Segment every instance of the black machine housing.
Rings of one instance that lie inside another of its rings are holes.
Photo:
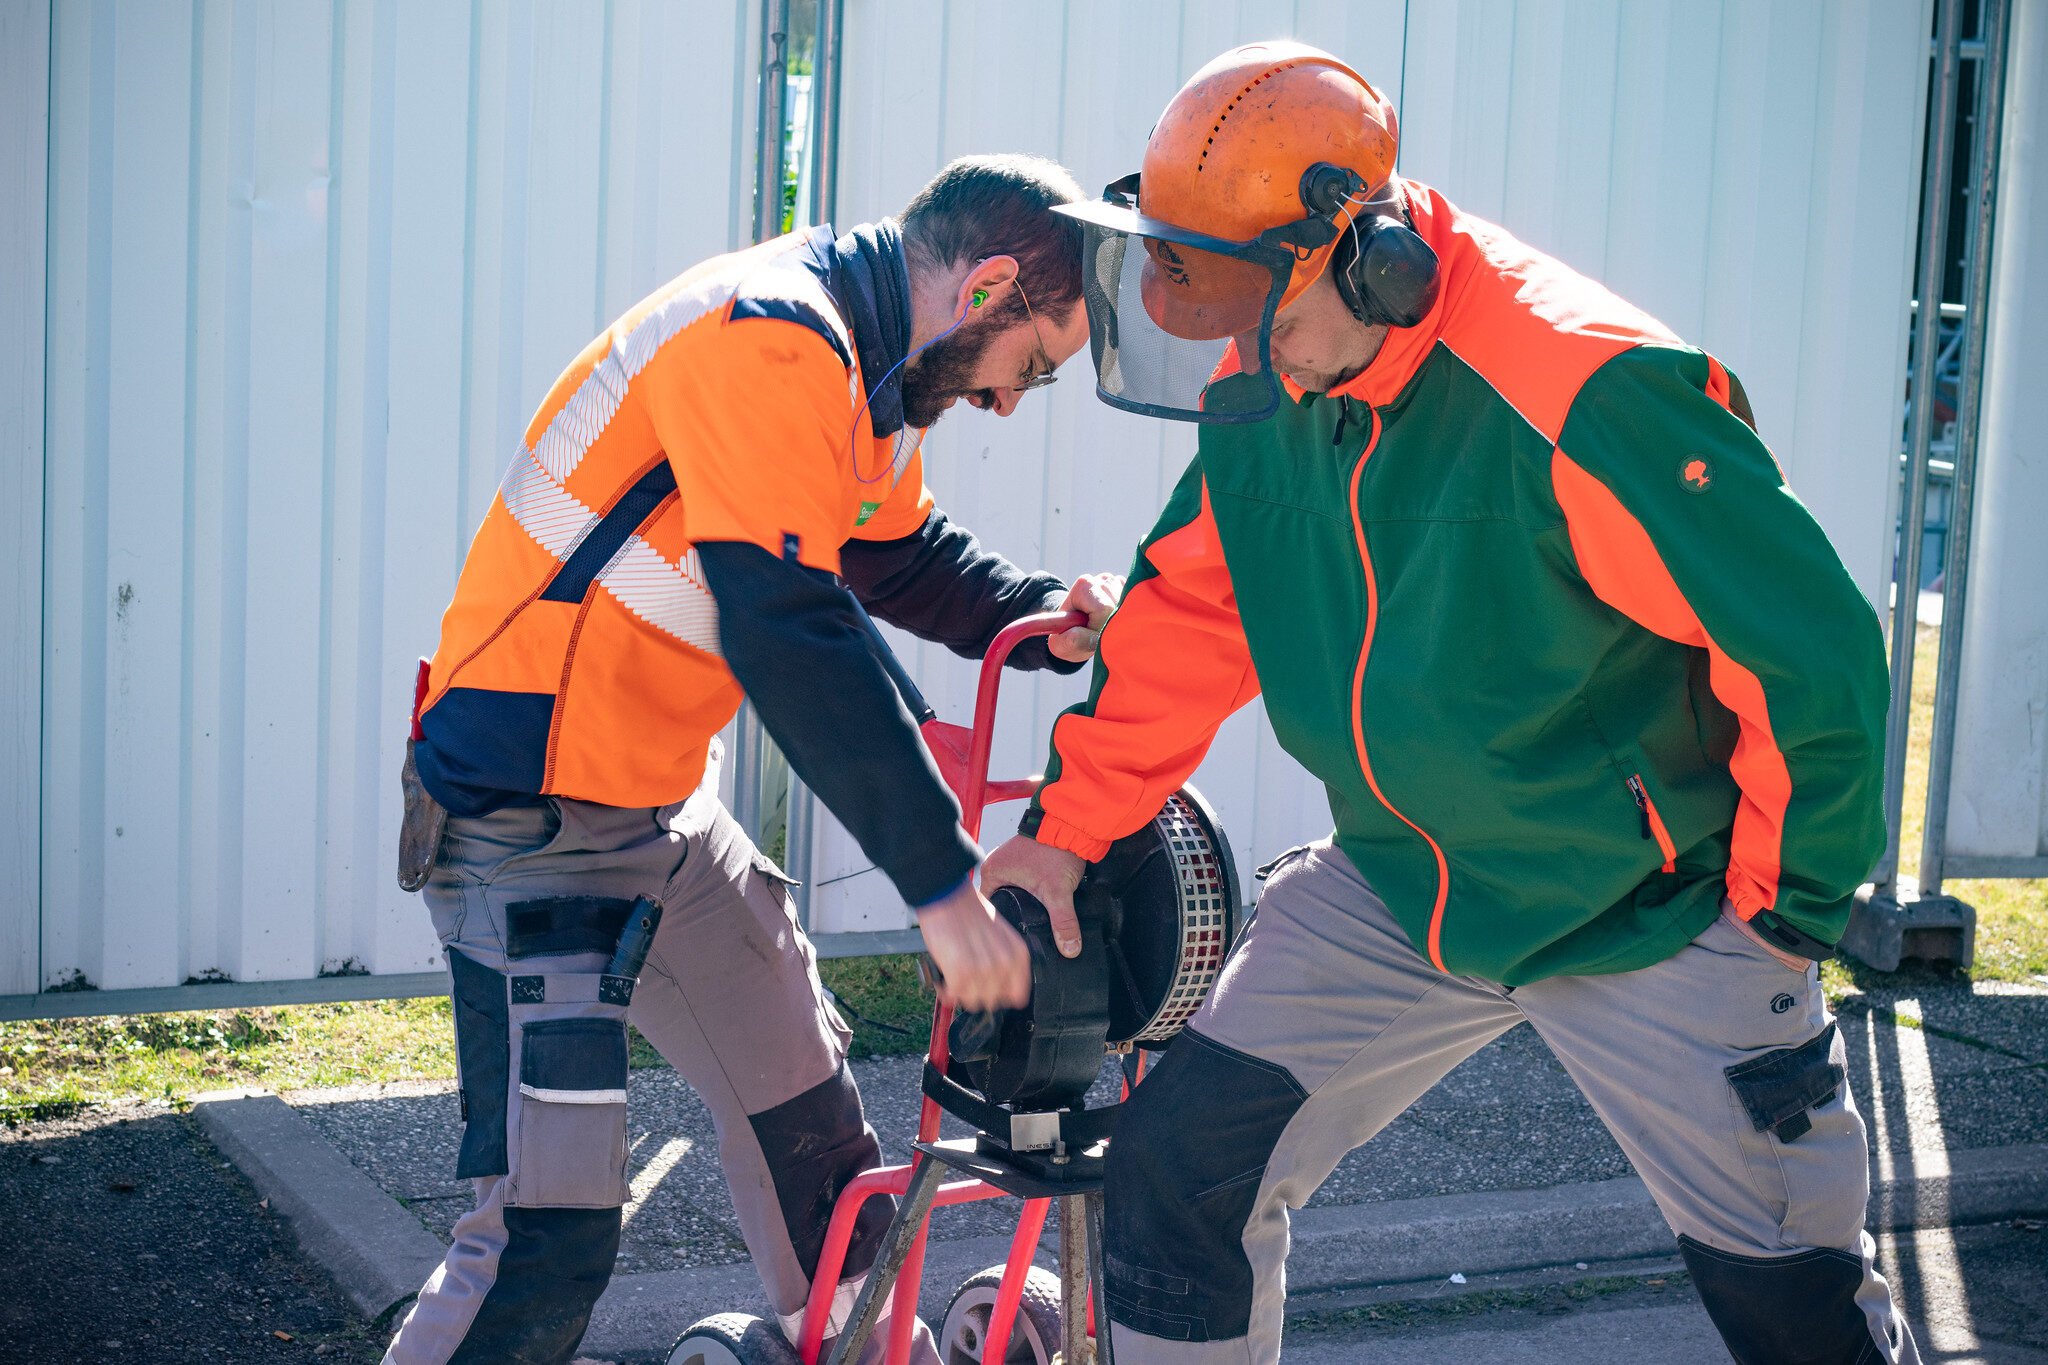
[[[1103,858],[1090,865],[1074,898],[1084,947],[1077,958],[1062,957],[1053,940],[1048,912],[1038,900],[1012,886],[997,889],[991,903],[1023,934],[1031,955],[1033,994],[1025,1008],[956,1015],[949,1036],[951,1062],[943,1078],[927,1070],[927,1094],[983,1132],[983,1142],[1008,1150],[1084,1147],[1108,1133],[1116,1106],[1083,1109],[1086,1094],[1099,1076],[1105,1051],[1165,1047],[1205,999],[1239,930],[1241,907],[1235,868],[1227,839],[1208,804],[1192,787],[1183,787],[1145,827],[1113,844]]]

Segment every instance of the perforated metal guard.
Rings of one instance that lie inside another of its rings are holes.
[[[1181,793],[1174,794],[1155,821],[1174,859],[1180,912],[1181,948],[1176,974],[1159,1009],[1133,1041],[1141,1043],[1166,1042],[1176,1035],[1203,1003],[1214,984],[1228,950],[1231,889],[1227,883],[1227,866],[1205,824]]]

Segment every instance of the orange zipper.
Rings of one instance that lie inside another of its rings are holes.
[[[1441,932],[1448,891],[1447,861],[1438,843],[1394,806],[1381,791],[1374,775],[1365,744],[1362,725],[1362,685],[1377,621],[1376,579],[1364,536],[1358,502],[1361,475],[1381,433],[1381,420],[1376,408],[1367,405],[1372,419],[1371,434],[1355,466],[1350,483],[1350,508],[1356,545],[1364,571],[1367,590],[1367,617],[1364,637],[1351,686],[1351,718],[1355,750],[1369,788],[1383,806],[1427,842],[1435,858],[1439,880],[1427,938],[1427,955],[1438,970],[1448,972],[1441,955]]]
[[[1676,853],[1675,846],[1648,793],[1646,785],[1639,774],[1630,776],[1627,785],[1641,814],[1642,822],[1642,838],[1648,839],[1654,838],[1665,858],[1662,872],[1674,873]]]

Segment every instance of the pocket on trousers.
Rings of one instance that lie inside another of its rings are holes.
[[[614,1207],[626,1198],[626,1090],[629,1054],[624,1018],[585,1017],[531,1021],[523,1025],[520,1068],[519,1159],[511,1202],[524,1207]]]
[[[1726,1068],[1724,1073],[1756,1131],[1773,1133],[1780,1142],[1791,1143],[1813,1128],[1809,1111],[1835,1100],[1845,1080],[1845,1068],[1831,1058],[1837,1026],[1831,1021],[1818,1035],[1797,1047],[1774,1050],[1750,1061]]]
[[[752,856],[752,874],[766,889],[769,898],[792,922],[796,917],[793,888],[801,884],[785,872],[766,854],[756,851]]]
[[[452,1002],[458,1055],[459,1087],[463,1126],[455,1173],[457,1179],[498,1176],[509,1171],[506,1139],[510,1026],[505,977],[452,947],[447,949],[452,979]]]

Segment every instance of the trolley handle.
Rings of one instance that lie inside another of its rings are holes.
[[[994,720],[1002,669],[1011,652],[1023,641],[1087,625],[1089,617],[1082,611],[1053,611],[1019,618],[997,634],[984,657],[979,679],[970,748],[962,795],[963,812],[971,814],[974,821],[969,832],[979,838],[979,816],[987,802],[988,772],[993,741]]]

